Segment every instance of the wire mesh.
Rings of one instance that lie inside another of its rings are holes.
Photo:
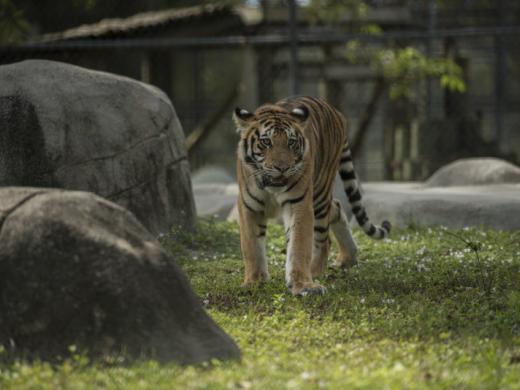
[[[316,25],[299,25],[296,33],[288,34],[287,25],[263,22],[253,29],[227,28],[225,32],[214,33],[205,23],[206,32],[200,32],[201,24],[188,25],[182,34],[143,29],[128,36],[114,35],[68,39],[62,38],[0,46],[0,64],[7,64],[34,58],[54,60],[131,77],[157,86],[168,94],[177,112],[187,137],[192,168],[196,170],[208,164],[217,164],[233,174],[237,137],[231,119],[231,112],[236,105],[252,109],[265,102],[272,102],[291,94],[295,81],[300,94],[326,98],[347,116],[350,136],[355,137],[373,96],[379,75],[369,62],[351,63],[346,54],[347,43],[358,40],[371,49],[410,46],[436,57],[450,56],[462,67],[467,90],[464,94],[448,91],[440,86],[439,80],[424,80],[413,83],[412,98],[393,100],[384,93],[376,103],[362,147],[355,157],[357,169],[364,180],[422,180],[440,166],[461,157],[496,156],[518,163],[520,152],[520,111],[517,105],[520,92],[520,27],[514,23],[519,20],[520,5],[507,9],[461,9],[444,8],[436,11],[434,29],[428,24],[432,15],[427,2],[422,0],[407,10],[410,23],[406,26],[385,26],[382,33],[374,35]],[[296,80],[291,78],[291,43],[298,45]],[[403,2],[375,0],[370,4],[373,8],[388,9]],[[225,16],[219,16],[221,25]]]

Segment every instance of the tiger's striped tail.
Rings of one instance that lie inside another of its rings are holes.
[[[365,209],[362,203],[362,198],[353,163],[350,147],[348,141],[346,141],[342,150],[339,168],[339,172],[347,197],[352,208],[352,211],[359,225],[368,236],[375,239],[383,239],[387,237],[391,229],[391,224],[386,220],[382,222],[381,226],[377,226],[370,222]]]

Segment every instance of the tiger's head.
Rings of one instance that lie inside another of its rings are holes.
[[[259,188],[264,188],[272,192],[277,192],[284,189],[292,181],[298,178],[303,172],[304,157],[307,147],[307,142],[304,136],[303,129],[309,114],[308,108],[302,106],[288,111],[279,106],[271,105],[263,105],[253,113],[244,109],[236,108],[233,117],[241,138],[239,145],[238,157],[245,165],[250,174],[255,176]]]

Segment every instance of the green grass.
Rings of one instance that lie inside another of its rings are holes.
[[[438,388],[455,389],[520,389],[520,238],[518,234],[477,229],[455,230],[414,227],[393,232],[389,241],[371,241],[359,231],[355,232],[360,248],[360,265],[347,271],[330,268],[320,281],[329,289],[326,296],[298,298],[288,295],[283,282],[284,255],[283,232],[279,226],[269,226],[268,249],[271,281],[250,291],[241,289],[242,263],[239,251],[238,227],[234,224],[200,221],[197,235],[177,232],[162,239],[164,246],[177,258],[212,317],[238,342],[243,354],[241,361],[211,363],[196,367],[181,367],[148,362],[109,366],[94,362],[88,365],[81,356],[54,367],[44,363],[0,365],[0,389],[108,388],[121,389],[248,389],[317,389],[321,388],[404,389]]]

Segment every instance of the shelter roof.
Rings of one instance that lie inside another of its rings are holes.
[[[220,4],[205,4],[203,5],[181,8],[175,8],[139,13],[126,18],[114,18],[104,19],[96,23],[81,25],[64,31],[46,34],[42,37],[44,41],[83,39],[102,38],[110,38],[147,33],[174,26],[182,23],[209,18],[219,18],[225,16],[233,16],[234,12],[232,8],[228,6]]]

